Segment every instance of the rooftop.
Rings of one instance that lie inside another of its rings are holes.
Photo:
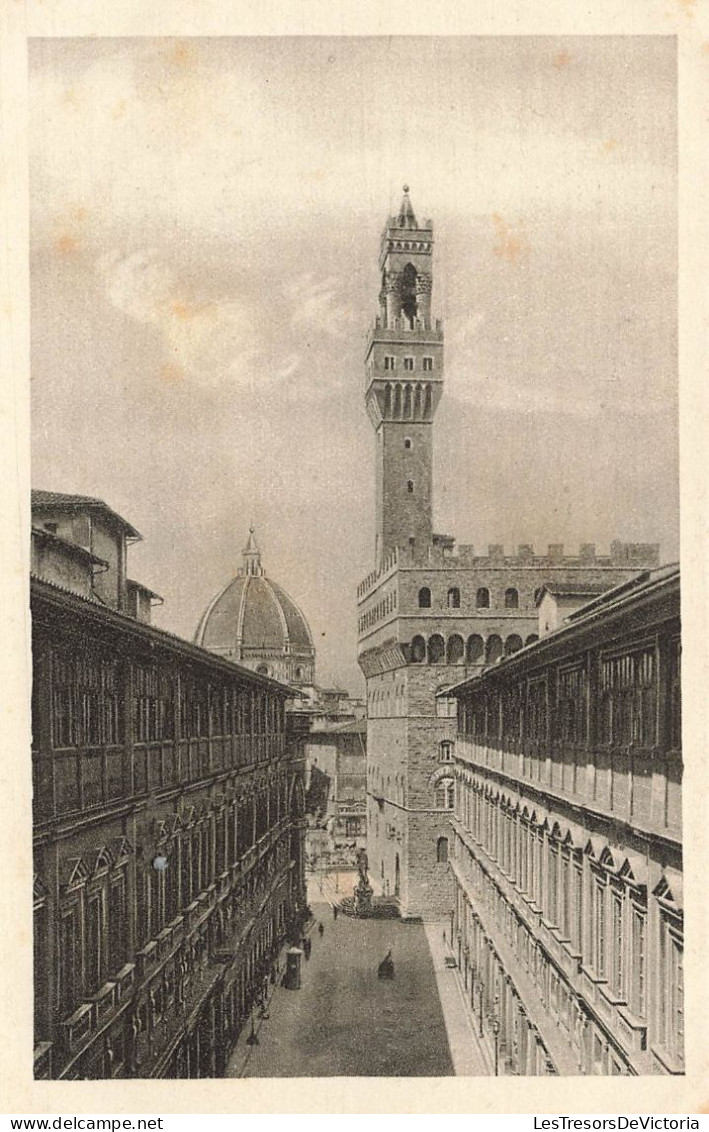
[[[110,508],[103,500],[93,497],[77,494],[71,494],[33,489],[31,493],[31,505],[33,509],[47,508],[72,512],[87,510],[96,511],[102,513],[122,529],[128,538],[139,540],[143,538],[138,531],[121,516]]]

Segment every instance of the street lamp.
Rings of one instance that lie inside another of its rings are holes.
[[[494,1041],[494,1075],[498,1076],[498,1061],[499,1041],[500,1023],[496,1016],[492,1018],[492,1029]]]

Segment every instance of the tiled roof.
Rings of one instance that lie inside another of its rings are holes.
[[[71,511],[83,509],[100,511],[110,517],[121,527],[129,538],[141,539],[140,533],[120,515],[109,507],[103,500],[85,495],[71,494],[33,489],[31,493],[31,502],[32,508],[54,508]]]

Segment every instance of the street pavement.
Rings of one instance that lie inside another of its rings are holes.
[[[269,1007],[269,1018],[260,1023],[257,1045],[246,1047],[243,1036],[229,1062],[226,1076],[271,1077],[370,1076],[449,1076],[455,1073],[432,960],[423,925],[391,920],[359,920],[340,914],[335,922],[331,905],[313,905],[314,916],[325,925],[324,937],[313,930],[311,960],[302,959],[302,987],[297,992],[276,986]],[[395,966],[394,981],[378,980],[377,967],[390,948]]]

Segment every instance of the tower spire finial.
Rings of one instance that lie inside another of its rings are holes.
[[[244,575],[258,576],[263,575],[264,571],[261,562],[261,553],[255,538],[255,528],[252,520],[249,529],[249,535],[246,546],[243,551],[243,566],[242,571]]]
[[[409,229],[417,229],[418,225],[411,203],[409,195],[409,186],[406,182],[403,186],[404,194],[396,222],[398,227]]]

